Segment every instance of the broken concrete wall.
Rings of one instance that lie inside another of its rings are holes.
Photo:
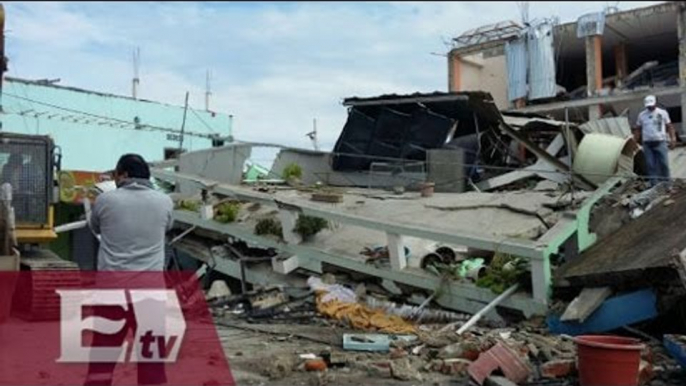
[[[250,156],[252,147],[251,145],[232,144],[227,146],[189,153],[182,154],[179,159],[179,172],[183,174],[193,174],[205,178],[218,181],[225,183],[237,185],[241,183],[244,164]],[[189,184],[180,183],[179,188],[181,194],[192,194],[197,193],[197,189]]]
[[[294,163],[302,167],[303,173],[301,180],[305,185],[311,185],[319,181],[326,181],[329,175],[333,173],[330,164],[330,158],[331,154],[327,152],[311,151],[303,149],[283,149],[278,153],[271,169],[270,175],[275,176],[282,176],[284,169],[289,165]]]
[[[507,96],[507,68],[505,55],[489,56],[480,53],[478,54],[462,57],[461,78],[461,91],[486,91],[490,93],[499,109],[507,109],[509,104]]]
[[[301,180],[303,184],[310,185],[320,182],[332,186],[387,188],[398,186],[403,186],[409,189],[415,187],[419,181],[424,181],[426,173],[417,168],[408,168],[403,172],[394,175],[391,171],[375,170],[371,172],[342,172],[334,171],[331,167],[331,153],[312,151],[301,149],[284,149],[279,152],[273,164],[270,175],[275,176],[281,176],[285,167],[292,163],[298,164],[302,168],[303,172]]]

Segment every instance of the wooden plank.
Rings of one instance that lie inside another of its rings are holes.
[[[597,287],[595,288],[584,288],[580,294],[568,306],[561,318],[562,322],[575,321],[582,323],[613,293],[610,287]]]

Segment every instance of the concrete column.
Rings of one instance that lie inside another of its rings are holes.
[[[541,259],[535,259],[531,261],[531,274],[533,298],[537,301],[543,304],[548,304],[550,293],[551,295],[551,286],[552,280],[549,256],[547,255]]]
[[[587,94],[590,97],[596,95],[596,92],[602,88],[602,37],[598,35],[586,37],[585,47],[586,51]],[[599,119],[602,115],[601,109],[599,105],[589,106],[589,120]]]
[[[397,234],[393,233],[387,233],[388,248],[391,266],[392,270],[397,270],[395,271],[403,270],[407,265],[407,258],[405,252],[404,244],[402,235]]]
[[[298,244],[302,242],[300,235],[293,231],[295,227],[297,221],[298,215],[297,213],[286,209],[279,209],[279,213],[278,216],[280,220],[282,227],[283,236],[285,241],[290,244]]]
[[[677,14],[677,18],[679,53],[679,84],[682,88],[686,86],[686,5],[682,2],[678,2],[679,8]],[[681,102],[682,122],[678,134],[682,135],[686,134],[686,93],[682,89],[681,96]]]
[[[459,56],[452,51],[448,53],[448,88],[449,92],[454,92],[461,91],[461,70],[462,62]]]
[[[616,75],[617,79],[617,86],[620,87],[623,85],[624,79],[628,74],[628,69],[626,53],[626,46],[623,42],[614,47],[614,51]]]

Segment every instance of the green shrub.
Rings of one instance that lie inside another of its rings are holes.
[[[301,236],[303,240],[307,240],[318,233],[322,230],[328,228],[328,224],[327,220],[317,217],[304,215],[300,215],[297,220],[295,226],[296,227],[292,230]]]
[[[281,223],[275,219],[271,218],[267,218],[265,219],[259,220],[255,227],[254,232],[257,235],[273,235],[283,239],[283,235]]]
[[[488,267],[485,275],[477,280],[476,285],[480,287],[489,288],[494,293],[499,294],[503,292],[508,288],[513,285],[527,280],[527,276],[528,265],[525,259],[505,254],[496,253],[491,263]]]
[[[284,169],[282,174],[282,178],[287,181],[291,179],[298,179],[302,178],[302,168],[296,163],[292,163],[287,166]]]
[[[230,223],[235,221],[237,217],[241,207],[240,203],[236,202],[226,202],[218,205],[216,209],[216,214],[214,218],[217,222],[224,223]]]
[[[200,202],[195,200],[179,200],[177,203],[177,209],[190,211],[194,212],[198,212],[200,208]]]

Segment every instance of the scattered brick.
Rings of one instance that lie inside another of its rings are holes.
[[[575,360],[569,359],[562,359],[560,360],[555,360],[544,363],[540,368],[541,376],[545,378],[563,378],[567,377],[572,374],[576,371],[576,365]]]

